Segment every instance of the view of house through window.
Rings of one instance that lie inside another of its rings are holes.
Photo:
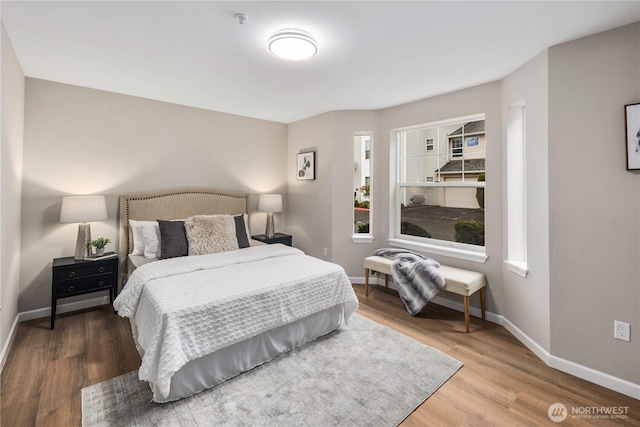
[[[354,234],[370,234],[371,218],[370,206],[371,204],[371,178],[372,172],[371,155],[372,133],[356,133],[354,136],[354,166],[353,177],[354,199]]]
[[[486,144],[484,115],[461,121],[450,121],[397,132],[397,181],[395,199],[397,212],[396,219],[396,237],[428,238],[430,243],[438,243],[433,240],[458,243],[463,247],[467,245],[484,246],[485,238],[484,226],[485,222],[484,200]]]

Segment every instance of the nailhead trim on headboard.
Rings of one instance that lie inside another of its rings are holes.
[[[120,260],[122,273],[127,275],[127,256],[131,250],[130,232],[128,221],[131,217],[131,202],[158,199],[164,199],[168,197],[187,195],[220,196],[224,199],[229,197],[233,199],[244,199],[244,212],[249,216],[250,210],[250,193],[238,192],[212,188],[180,188],[182,189],[154,190],[138,193],[124,194],[120,196],[119,227],[119,236],[120,240],[118,253]],[[187,216],[195,214],[206,214],[206,212],[194,212]],[[161,213],[153,219],[162,218]],[[228,212],[237,214],[239,212]],[[225,212],[215,212],[218,213],[227,213]],[[124,210],[125,216],[122,216]]]

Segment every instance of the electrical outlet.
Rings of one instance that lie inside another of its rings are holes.
[[[630,340],[630,325],[627,323],[619,321],[615,320],[617,321],[614,321],[614,338],[629,342]]]
[[[323,247],[322,252],[323,252],[323,256],[327,257],[328,255],[328,249],[325,247]]]

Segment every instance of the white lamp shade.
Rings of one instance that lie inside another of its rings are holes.
[[[282,212],[282,196],[279,194],[261,194],[259,197],[258,207],[258,211],[263,212]]]
[[[80,223],[96,221],[102,221],[108,219],[107,215],[106,202],[104,196],[70,196],[68,197],[63,197],[60,218],[60,223]]]

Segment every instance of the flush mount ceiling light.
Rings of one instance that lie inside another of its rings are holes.
[[[283,59],[297,61],[309,59],[313,57],[317,54],[318,50],[317,44],[311,35],[305,31],[294,29],[285,29],[277,32],[268,39],[268,50],[275,56]]]

